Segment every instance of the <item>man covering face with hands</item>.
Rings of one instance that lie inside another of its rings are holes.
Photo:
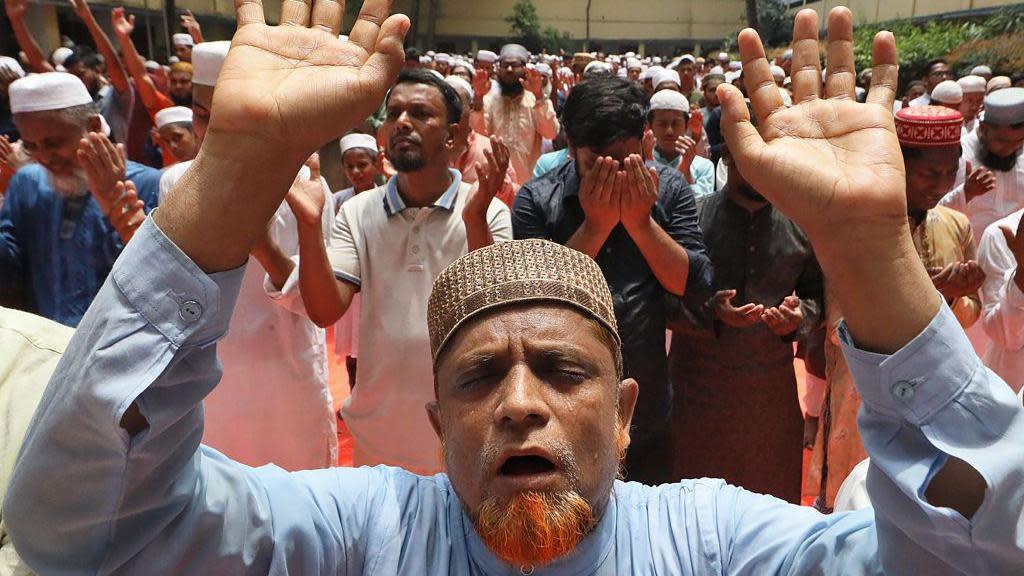
[[[334,2],[284,3],[279,27],[266,26],[258,1],[238,1],[239,28],[218,84],[209,131],[197,159],[161,209],[138,230],[72,341],[30,428],[4,504],[4,519],[24,559],[38,572],[316,574],[587,574],[839,572],[882,573],[1012,573],[1024,560],[1015,528],[1024,499],[1014,480],[1024,467],[1024,415],[1013,394],[979,364],[939,296],[921,298],[930,281],[922,265],[907,265],[914,248],[907,233],[903,174],[890,113],[896,76],[894,38],[883,32],[875,40],[873,86],[866,105],[853,102],[852,14],[844,8],[833,11],[828,29],[835,71],[821,90],[815,13],[801,11],[794,29],[795,108],[783,109],[756,32],[742,31],[738,43],[761,132],[753,127],[738,91],[721,86],[725,133],[735,162],[754,187],[807,232],[826,271],[834,275],[847,316],[843,343],[870,409],[863,420],[872,458],[868,487],[878,509],[828,517],[710,479],[652,486],[616,481],[619,450],[627,441],[637,383],[619,374],[620,319],[597,254],[604,241],[588,231],[579,251],[537,240],[487,245],[456,260],[438,277],[427,313],[436,395],[427,410],[443,441],[448,474],[421,477],[389,467],[286,473],[276,467],[246,468],[199,444],[202,399],[218,382],[214,343],[225,332],[246,257],[308,154],[375,110],[401,66],[408,19],[391,15],[385,0],[367,0],[346,43],[337,40],[344,7]],[[585,202],[610,205],[605,189],[626,186],[630,200],[595,225],[618,221],[632,235],[660,202],[653,175],[629,151],[599,150],[613,159],[588,160],[578,147],[576,162],[601,175],[601,192]],[[665,290],[681,293],[684,283],[652,264]]]

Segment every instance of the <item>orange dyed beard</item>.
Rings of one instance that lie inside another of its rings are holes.
[[[500,504],[495,497],[487,500],[479,507],[476,520],[476,528],[483,542],[500,559],[511,564],[542,566],[574,550],[579,543],[590,531],[594,523],[593,510],[589,503],[575,491],[545,492],[529,491],[516,494],[505,504]]]

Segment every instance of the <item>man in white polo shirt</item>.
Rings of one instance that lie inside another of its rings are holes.
[[[448,265],[471,250],[513,238],[509,209],[494,197],[502,185],[509,157],[487,154],[488,165],[479,167],[477,185],[463,183],[459,171],[448,168],[462,112],[461,100],[453,88],[428,71],[405,70],[386,99],[386,119],[382,127],[386,139],[385,154],[398,173],[385,185],[359,194],[340,207],[328,247],[316,233],[317,189],[310,186],[305,211],[294,196],[289,201],[300,223],[298,281],[309,317],[322,327],[335,323],[346,311],[357,291],[361,298],[359,331],[360,353],[356,384],[341,413],[354,439],[354,465],[388,464],[428,475],[441,471],[440,446],[423,407],[434,398],[434,381],[427,323],[427,302],[434,278]],[[297,283],[290,277],[285,289]]]

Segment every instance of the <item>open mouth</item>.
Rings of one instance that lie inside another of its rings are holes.
[[[522,456],[513,456],[508,458],[499,469],[500,474],[506,476],[525,476],[548,473],[556,470],[556,465],[545,457],[534,455],[526,455]]]

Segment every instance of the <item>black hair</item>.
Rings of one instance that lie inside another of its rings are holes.
[[[72,53],[66,58],[63,64],[64,68],[70,68],[80,62],[87,68],[96,69],[100,67],[101,63],[99,55],[90,47],[86,45],[78,45],[72,48]]]
[[[431,71],[419,69],[409,69],[401,71],[395,85],[406,84],[427,84],[439,89],[446,106],[449,124],[456,124],[460,122],[463,112],[462,102],[457,92],[446,82],[438,77]],[[390,99],[391,91],[389,91],[385,101],[385,106]]]
[[[421,55],[420,50],[415,47],[409,47],[405,49],[405,60],[414,60],[418,61]]]
[[[567,98],[562,111],[562,118],[568,141],[574,147],[600,150],[615,142],[630,138],[642,139],[649,107],[649,103],[646,93],[634,83],[617,77],[599,77],[584,81],[574,87]]]
[[[924,152],[923,148],[912,147],[902,144],[900,146],[903,157],[905,161],[920,158]],[[963,148],[961,144],[959,147],[959,156],[963,156]]]
[[[948,61],[944,58],[937,58],[930,60],[925,64],[924,69],[925,74],[928,74],[933,66],[937,64],[944,64],[948,66]]]

